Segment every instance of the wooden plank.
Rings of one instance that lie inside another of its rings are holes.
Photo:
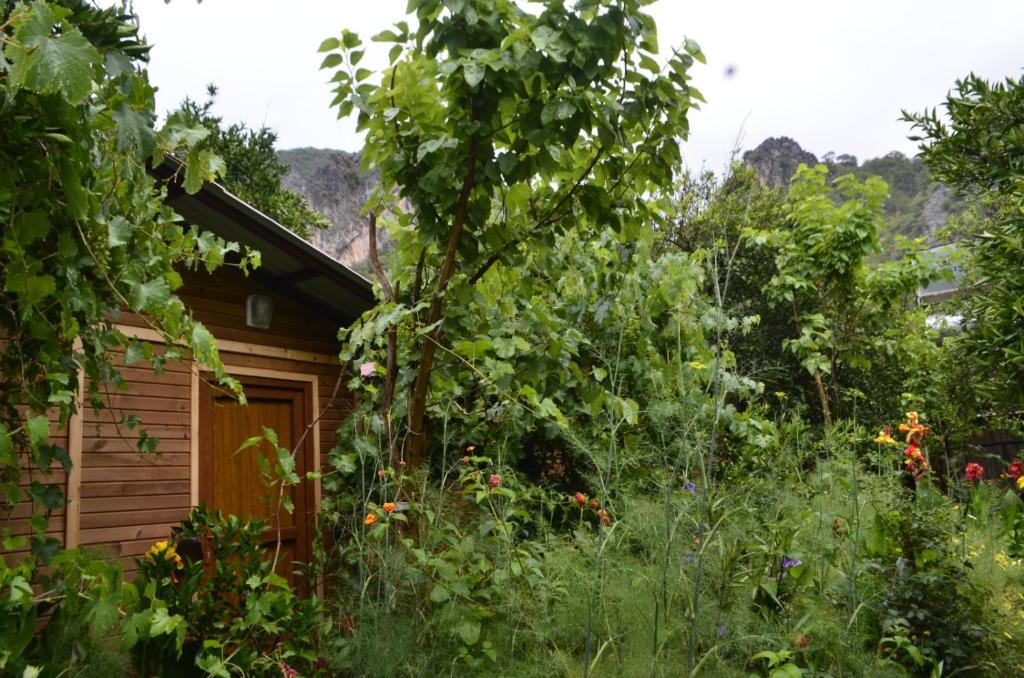
[[[149,394],[144,387],[153,386],[173,387],[178,386],[188,387],[190,379],[188,370],[176,371],[166,371],[162,374],[156,374],[151,367],[121,367],[119,370],[122,376],[130,386],[129,391],[140,394]]]
[[[179,523],[188,515],[189,507],[183,507],[143,510],[135,510],[93,513],[86,514],[81,517],[81,530],[90,529],[133,526],[166,523]]]
[[[86,498],[132,496],[177,494],[189,492],[189,482],[180,480],[167,480],[143,482],[121,481],[109,482],[113,479],[107,478],[105,482],[83,483],[81,492],[83,503]]]
[[[111,551],[122,559],[126,559],[126,563],[130,563],[133,571],[137,571],[133,558],[143,556],[153,545],[155,540],[151,539],[136,540],[122,541],[112,546]]]
[[[65,516],[61,515],[51,515],[48,524],[46,531],[47,534],[63,537],[66,531],[66,525]],[[28,535],[32,533],[32,528],[29,519],[18,519],[5,522],[5,527],[9,527],[13,535]]]
[[[179,397],[156,397],[125,395],[112,395],[105,399],[105,410],[123,410],[133,413],[138,413],[141,418],[144,412],[150,411],[163,412],[171,411],[178,412],[189,412],[188,389],[180,391]]]
[[[156,524],[89,529],[81,529],[80,534],[80,544],[99,544],[117,542],[143,540],[156,540],[170,538],[173,523]]]
[[[151,454],[142,455],[136,452],[127,452],[91,452],[87,454],[90,467],[114,467],[120,469],[126,467],[153,467],[157,468],[172,467],[190,467],[190,456],[187,452],[183,453],[175,453]],[[115,472],[120,475],[120,470]]]
[[[33,515],[33,504],[29,501],[22,501],[12,506],[9,511],[5,510],[3,514],[4,520],[9,519],[27,519]],[[51,515],[66,515],[66,507],[52,510]],[[0,519],[0,528],[5,524]]]
[[[97,414],[90,408],[85,411],[84,419],[86,425],[100,423],[116,423],[122,425],[122,415],[126,418],[135,415],[139,417],[143,426],[159,424],[164,425],[180,425],[185,426],[189,424],[190,418],[188,412],[168,411],[141,411],[119,410],[102,410]]]
[[[127,481],[189,479],[189,467],[155,467],[87,467],[83,469],[82,479],[84,483],[94,483],[112,480]]]
[[[194,361],[191,366],[190,393],[190,425],[191,435],[189,447],[190,459],[190,484],[189,491],[191,504],[195,506],[200,503],[200,481],[199,477],[200,461],[200,400],[201,388],[200,367]]]
[[[338,363],[337,355],[332,353],[303,350],[275,346],[259,343],[258,338],[254,343],[252,340],[242,341],[223,340],[217,339],[217,347],[221,353],[234,353],[286,359],[321,364],[334,365]],[[117,327],[127,335],[153,342],[159,342],[162,338],[154,331],[146,327],[135,327],[122,323]]]
[[[123,438],[134,442],[137,438],[137,429],[133,431],[126,430],[125,426],[118,427],[113,424],[92,424],[85,427],[85,439],[98,438],[110,439]],[[163,425],[148,425],[144,427],[150,437],[156,437],[162,439],[178,439],[187,440],[190,436],[190,430],[188,426]]]
[[[177,508],[190,508],[190,499],[187,493],[140,496],[121,496],[88,498],[82,500],[82,513],[98,513],[112,511],[128,511],[152,509]]]
[[[133,436],[128,438],[108,438],[86,437],[83,443],[83,452],[87,455],[96,452],[121,453],[130,453],[139,454],[137,448],[137,438]],[[188,452],[190,448],[190,440],[178,438],[161,438],[158,447],[158,451],[163,454]]]
[[[85,377],[83,370],[78,370],[75,409],[70,418],[68,428],[68,450],[71,466],[65,492],[66,503],[65,510],[67,517],[64,543],[67,548],[75,548],[78,544],[80,521],[80,499],[84,431],[83,414]],[[74,345],[76,350],[81,349],[81,340],[76,338]]]

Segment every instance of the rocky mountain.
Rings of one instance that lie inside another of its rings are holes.
[[[828,166],[834,176],[851,172],[862,181],[871,176],[880,176],[889,185],[889,196],[885,205],[885,217],[890,236],[898,234],[913,238],[923,236],[933,243],[944,239],[939,233],[950,217],[961,213],[964,207],[945,185],[932,181],[922,161],[895,151],[878,158],[869,159],[860,164],[853,155],[829,153],[819,160],[814,154],[805,150],[793,139],[786,137],[768,139],[743,155],[743,162],[753,167],[764,184],[777,188],[784,187],[801,163],[812,165],[820,162]]]
[[[937,234],[949,217],[962,211],[963,206],[946,187],[931,180],[921,160],[895,152],[859,163],[855,156],[830,153],[819,159],[788,136],[768,139],[743,155],[743,161],[754,168],[763,183],[776,188],[785,187],[801,162],[811,165],[821,162],[829,166],[834,175],[851,172],[863,180],[876,174],[888,183],[891,192],[884,208],[890,234],[901,234],[910,237],[926,236],[935,243],[940,239]],[[331,228],[314,233],[312,242],[322,250],[364,274],[369,272],[366,218],[359,215],[359,209],[377,181],[376,176],[363,174],[359,167],[359,154],[329,149],[297,148],[278,152],[279,159],[290,167],[283,181],[284,187],[305,196],[313,208],[323,214],[331,222]],[[381,233],[381,248],[387,249],[387,235]]]
[[[774,188],[781,188],[785,187],[801,163],[814,166],[818,161],[815,155],[801,148],[796,141],[788,137],[768,138],[754,149],[747,151],[743,154],[743,162],[755,169],[762,183]]]
[[[290,167],[282,182],[284,187],[306,197],[312,208],[324,215],[331,222],[331,227],[315,233],[311,241],[323,251],[364,274],[368,271],[368,241],[365,217],[359,215],[360,208],[377,181],[376,175],[365,175],[359,169],[359,154],[336,150],[307,147],[278,151],[278,158]],[[382,235],[381,247],[386,246],[386,235]]]

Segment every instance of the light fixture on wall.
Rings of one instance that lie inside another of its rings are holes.
[[[252,294],[247,297],[246,306],[246,326],[259,329],[269,329],[271,322],[274,308],[273,299],[267,295]]]

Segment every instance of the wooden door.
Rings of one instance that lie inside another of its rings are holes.
[[[266,442],[235,454],[244,441],[251,437],[262,435],[263,427],[275,429],[280,447],[290,450],[301,440],[306,424],[313,419],[310,386],[304,383],[251,377],[241,377],[248,403],[242,406],[232,397],[206,384],[201,395],[200,422],[200,499],[207,507],[242,517],[264,520],[269,524],[263,541],[272,554],[278,537],[274,517],[277,512],[279,485],[268,488],[260,471],[258,455],[265,455],[269,462],[274,448]],[[295,507],[291,514],[284,510],[280,511],[282,545],[278,571],[300,590],[305,590],[305,582],[296,574],[310,558],[310,525],[314,511],[312,489],[305,481],[286,490]],[[295,457],[297,473],[301,479],[313,466],[311,436],[307,435]]]

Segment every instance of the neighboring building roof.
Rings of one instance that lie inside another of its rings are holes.
[[[307,303],[322,307],[338,318],[350,322],[374,305],[375,301],[370,281],[301,238],[273,219],[218,184],[207,182],[200,191],[193,195],[185,193],[177,176],[177,161],[169,159],[153,170],[154,175],[168,183],[168,202],[187,222],[227,240],[260,251],[262,264],[254,275],[263,283]]]
[[[918,299],[920,303],[928,304],[937,303],[953,296],[957,293],[963,278],[963,272],[960,267],[957,245],[953,244],[934,246],[924,253],[926,259],[936,263],[947,272],[948,276],[934,281],[918,291]]]

